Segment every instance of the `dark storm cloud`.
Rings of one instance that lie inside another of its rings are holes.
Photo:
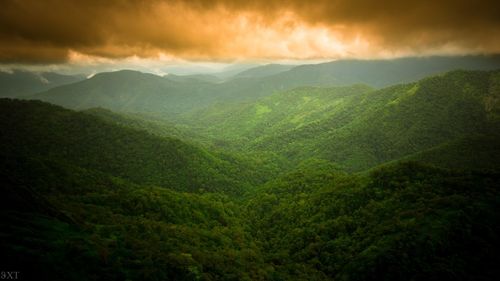
[[[163,54],[191,59],[272,58],[298,58],[344,56],[362,57],[374,57],[384,54],[423,54],[435,52],[478,53],[495,53],[500,51],[500,41],[498,37],[500,29],[499,2],[491,0],[467,1],[463,0],[379,1],[346,0],[286,1],[271,0],[261,1],[211,1],[109,0],[105,1],[47,0],[1,0],[0,5],[0,62],[36,63],[61,62],[71,58],[71,52],[105,58],[120,58],[134,56],[151,58]]]

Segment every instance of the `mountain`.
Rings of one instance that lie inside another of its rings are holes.
[[[175,124],[145,113],[117,113],[99,107],[78,112],[39,101],[0,99],[0,264],[26,280],[370,280],[496,280],[499,275],[500,220],[499,107],[500,71],[454,71],[413,82],[377,89],[362,84],[325,88],[306,86],[243,103],[226,103],[179,114]],[[163,77],[124,71],[82,81],[79,89],[99,85],[95,98],[109,90],[119,89],[140,100],[139,88],[165,84],[167,88],[178,83]],[[198,145],[199,139],[212,140],[214,145]],[[118,101],[120,95],[108,94]],[[213,147],[230,151],[223,153]]]
[[[166,121],[168,120],[155,118],[147,115],[119,113],[101,108],[92,108],[82,111],[83,113],[95,116],[104,121],[117,125],[142,131],[146,131],[150,134],[162,137],[172,137],[188,142],[194,139],[199,139],[199,137],[183,130],[179,129],[176,124]]]
[[[86,109],[96,107],[102,107],[118,111],[124,111],[150,113],[176,113],[205,104],[205,99],[210,98],[205,96],[204,89],[214,84],[190,78],[188,81],[179,81],[179,79],[160,76],[128,70],[106,73],[100,73],[89,79],[73,84],[55,88],[34,96],[35,98],[74,109]]]
[[[184,115],[184,119],[197,133],[211,137],[221,147],[237,150],[273,152],[295,163],[311,157],[326,159],[339,164],[349,171],[360,171],[390,161],[429,149],[451,143],[465,137],[484,135],[497,138],[500,126],[499,82],[500,71],[485,72],[477,71],[456,71],[423,79],[414,83],[397,85],[373,91],[367,86],[356,86],[325,88],[299,88],[287,92],[275,94],[252,103],[232,106],[222,105]],[[496,165],[496,161],[489,161],[492,165]],[[497,150],[498,145],[490,149]]]
[[[236,278],[243,279],[263,275],[260,269],[264,267],[258,248],[243,231],[239,205],[231,200],[229,196],[238,196],[266,179],[254,173],[261,167],[251,166],[228,155],[213,153],[171,137],[150,134],[146,129],[131,129],[138,125],[129,118],[94,112],[76,112],[42,102],[0,99],[0,145],[0,174],[2,178],[0,213],[1,222],[0,263],[13,271],[19,271],[23,279],[64,280],[80,280],[90,276],[97,280],[107,280],[115,278],[152,280],[165,278],[177,280]],[[233,260],[235,256],[248,262]],[[142,263],[151,258],[154,262]]]
[[[487,70],[500,68],[500,57],[446,57],[412,58],[378,61],[341,60],[322,64],[297,66],[276,74],[265,75],[265,73],[273,73],[282,66],[273,65],[254,68],[249,75],[237,76],[224,82],[214,83],[208,79],[197,76],[170,76],[163,77],[132,71],[120,71],[100,74],[81,82],[54,88],[31,97],[73,109],[86,109],[94,107],[101,107],[117,111],[151,113],[171,119],[183,113],[208,107],[220,103],[232,103],[251,102],[274,93],[305,86],[338,86],[362,83],[374,87],[380,87],[403,82],[415,81],[425,76],[458,68]]]
[[[458,69],[467,70],[494,70],[500,68],[500,56],[465,56],[463,57],[433,57],[411,58],[404,58],[389,60],[341,60],[318,64],[310,65],[301,65],[293,68],[289,71],[281,73],[271,78],[274,84],[284,89],[288,89],[299,86],[330,86],[347,85],[360,83],[379,88],[395,84],[417,81],[427,76]]]
[[[236,77],[218,85],[213,91],[205,90],[214,98],[209,105],[215,103],[229,103],[252,102],[260,98],[299,87],[312,86],[330,87],[335,86],[348,86],[354,84],[365,84],[372,87],[379,88],[400,83],[416,81],[427,76],[458,69],[469,70],[494,70],[500,68],[500,56],[466,56],[464,57],[439,57],[405,58],[390,60],[342,60],[317,64],[296,66],[287,71],[267,76],[257,77]]]
[[[281,73],[289,70],[293,68],[295,66],[293,65],[288,65],[272,64],[268,64],[266,65],[260,66],[248,69],[241,72],[232,77],[235,78],[259,78],[273,75]]]
[[[206,74],[201,74],[181,75],[169,74],[165,76],[170,80],[178,82],[188,83],[193,82],[202,82],[215,83],[219,83],[223,81],[223,79],[218,77],[214,75]]]
[[[260,77],[237,77],[219,85],[215,94],[221,97],[214,101],[223,103],[250,102],[269,95],[299,87],[312,86],[330,87],[335,86],[348,86],[354,84],[365,84],[377,88],[385,87],[394,84],[417,81],[427,76],[458,69],[469,70],[492,70],[500,68],[500,56],[466,56],[464,57],[439,57],[405,58],[390,60],[341,60],[325,63],[296,66],[287,71],[272,75]]]
[[[216,139],[221,143],[225,140],[231,140],[228,144],[244,143],[249,144],[285,131],[296,129],[304,126],[316,123],[325,118],[329,117],[338,108],[334,106],[346,100],[350,100],[355,96],[373,91],[371,87],[363,85],[353,85],[342,87],[327,88],[311,87],[303,87],[288,91],[277,93],[252,103],[243,103],[234,105],[218,104],[208,108],[183,114],[182,118],[192,130]]]
[[[84,75],[65,75],[49,72],[33,72],[17,70],[14,70],[10,72],[4,72],[0,71],[0,97],[21,97],[34,94],[40,92],[59,86],[76,82],[84,79]]]
[[[253,63],[235,63],[230,65],[217,72],[211,74],[223,80],[227,80],[230,79],[239,73],[252,68],[259,67],[259,64]]]
[[[0,107],[2,114],[0,125],[4,131],[0,139],[5,157],[24,155],[28,157],[41,157],[60,161],[86,169],[91,169],[106,173],[116,177],[121,177],[132,182],[160,186],[184,192],[213,192],[242,193],[255,180],[261,180],[259,176],[248,174],[255,170],[226,155],[211,153],[202,148],[171,137],[151,135],[146,131],[129,128],[88,114],[75,112],[41,102],[6,100],[1,100]]]
[[[263,270],[265,265],[260,258],[260,250],[242,229],[240,219],[242,215],[237,205],[221,193],[213,195],[178,192],[168,188],[134,183],[97,170],[101,167],[82,168],[64,159],[58,159],[41,151],[37,154],[34,147],[24,147],[32,153],[5,155],[6,143],[2,137],[2,156],[0,160],[0,174],[2,178],[0,214],[0,263],[12,272],[18,272],[20,280],[85,280],[90,277],[94,280],[156,280],[160,279],[177,280],[221,280],[230,278],[249,279],[251,275],[265,278]],[[104,154],[100,161],[106,161]],[[77,145],[86,145],[83,141]]]

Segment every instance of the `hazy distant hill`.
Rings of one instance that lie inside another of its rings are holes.
[[[375,87],[383,87],[399,83],[415,81],[430,75],[458,69],[469,70],[492,70],[500,68],[500,56],[466,56],[462,57],[437,57],[405,58],[390,60],[341,60],[318,64],[306,65],[302,65],[295,67],[290,70],[269,78],[266,82],[285,89],[298,86],[339,85],[346,85],[360,83],[366,84]]]
[[[165,76],[163,76],[170,80],[180,82],[186,83],[193,82],[200,82],[219,83],[225,80],[223,80],[223,79],[211,74],[201,74],[181,75],[169,74]]]
[[[40,72],[42,73],[15,70],[11,72],[4,72],[0,71],[0,97],[21,97],[50,89],[59,86],[76,82],[86,78],[82,75],[65,75],[49,72]]]
[[[296,66],[288,70],[273,75],[257,77],[253,76],[247,77],[236,77],[218,85],[210,94],[217,97],[212,100],[216,102],[245,102],[254,101],[259,98],[298,87],[311,86],[320,86],[324,87],[335,86],[345,86],[355,84],[364,84],[378,88],[400,83],[416,81],[427,76],[457,69],[472,70],[489,70],[500,69],[500,56],[467,56],[463,57],[441,57],[407,58],[388,60],[342,60],[318,64]]]
[[[233,78],[259,78],[267,76],[269,76],[281,73],[289,70],[296,66],[292,65],[288,65],[272,64],[268,64],[266,65],[260,66],[245,70],[239,73],[232,77]]]

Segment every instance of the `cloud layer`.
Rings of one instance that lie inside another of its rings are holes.
[[[177,0],[85,0],[2,0],[0,12],[0,63],[53,63],[103,58],[116,59],[131,57],[147,58],[172,57],[193,60],[276,59],[308,59],[350,57],[358,58],[391,57],[411,55],[445,54],[500,53],[500,18],[497,12],[500,8],[500,2],[496,0],[422,0],[418,1],[366,0],[320,0],[312,1],[290,0],[270,0],[242,1],[216,0],[212,1],[196,0],[187,1]]]

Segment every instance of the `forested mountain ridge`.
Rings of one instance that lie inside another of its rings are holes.
[[[247,169],[250,167],[239,167],[236,160],[226,156],[219,156],[191,144],[187,144],[175,138],[154,136],[144,131],[117,125],[88,114],[75,112],[41,102],[8,100],[3,99],[0,103],[2,113],[1,126],[3,130],[1,140],[4,145],[3,151],[9,155],[20,155],[43,157],[67,162],[80,167],[102,171],[118,177],[122,177],[131,181],[162,186],[181,191],[197,192],[202,191],[215,192],[241,192],[250,185],[248,181],[259,180],[253,175],[242,175],[248,172],[252,173],[256,169]]]
[[[146,131],[151,134],[163,137],[174,137],[184,141],[188,141],[200,138],[190,134],[187,132],[178,128],[176,124],[165,119],[156,118],[152,116],[141,114],[119,113],[103,108],[93,108],[81,111],[87,114],[93,115],[110,123],[139,130]]]
[[[293,90],[277,93],[252,103],[233,104],[223,103],[204,109],[183,114],[180,119],[199,134],[211,136],[221,143],[226,142],[233,145],[254,143],[271,136],[284,132],[298,129],[305,126],[317,123],[331,115],[345,104],[357,96],[374,90],[366,85],[353,85],[342,87],[327,88],[313,87],[300,87]]]
[[[500,68],[500,56],[483,56],[443,57],[438,57],[404,58],[389,60],[342,60],[310,65],[300,65],[287,72],[280,73],[274,80],[287,84],[293,87],[300,86],[333,86],[337,85],[339,86],[362,83],[372,87],[381,88],[396,84],[413,82],[426,77],[458,69],[465,70],[494,70]]]
[[[300,65],[279,73],[267,71],[265,66],[247,70],[256,73],[249,75],[236,76],[223,82],[211,79],[200,79],[178,76],[164,77],[128,70],[97,74],[92,78],[76,83],[59,87],[28,97],[42,100],[74,109],[84,109],[100,107],[117,111],[151,113],[171,119],[184,112],[205,108],[221,102],[237,103],[242,102],[252,102],[260,98],[298,87],[311,86],[347,86],[353,84],[366,84],[372,87],[385,87],[396,83],[411,82],[427,76],[456,69],[477,70],[490,70],[500,68],[500,57],[472,56],[468,57],[448,57],[410,58],[374,61],[352,60],[343,60],[311,65]]]
[[[499,276],[500,206],[500,136],[500,71],[454,71],[415,82],[376,89],[361,84],[326,88],[302,87],[241,104],[230,102],[191,112],[184,112],[170,123],[143,113],[117,113],[101,108],[78,112],[42,102],[0,99],[0,199],[0,263],[11,271],[18,271],[24,279],[61,280],[430,280],[495,280]],[[152,75],[139,75],[126,71],[118,74],[130,78],[130,83],[116,86],[126,88],[164,78]]]
[[[122,70],[116,72],[100,73],[89,79],[73,84],[55,88],[43,93],[34,96],[34,98],[75,109],[86,109],[96,107],[102,107],[118,111],[168,113],[174,113],[185,110],[186,106],[191,107],[202,101],[198,99],[199,92],[206,87],[211,85],[211,83],[193,80],[186,83],[178,80],[140,72],[128,70]]]
[[[499,112],[500,108],[499,71],[454,71],[440,75],[426,78],[414,83],[397,85],[373,91],[367,86],[357,86],[326,88],[300,88],[261,99],[254,103],[239,105],[224,104],[196,112],[183,115],[186,122],[192,126],[196,132],[212,137],[221,147],[254,151],[271,151],[295,162],[299,162],[310,157],[321,158],[337,163],[348,170],[361,170],[466,137],[477,135],[486,135],[497,139],[500,126]]]

